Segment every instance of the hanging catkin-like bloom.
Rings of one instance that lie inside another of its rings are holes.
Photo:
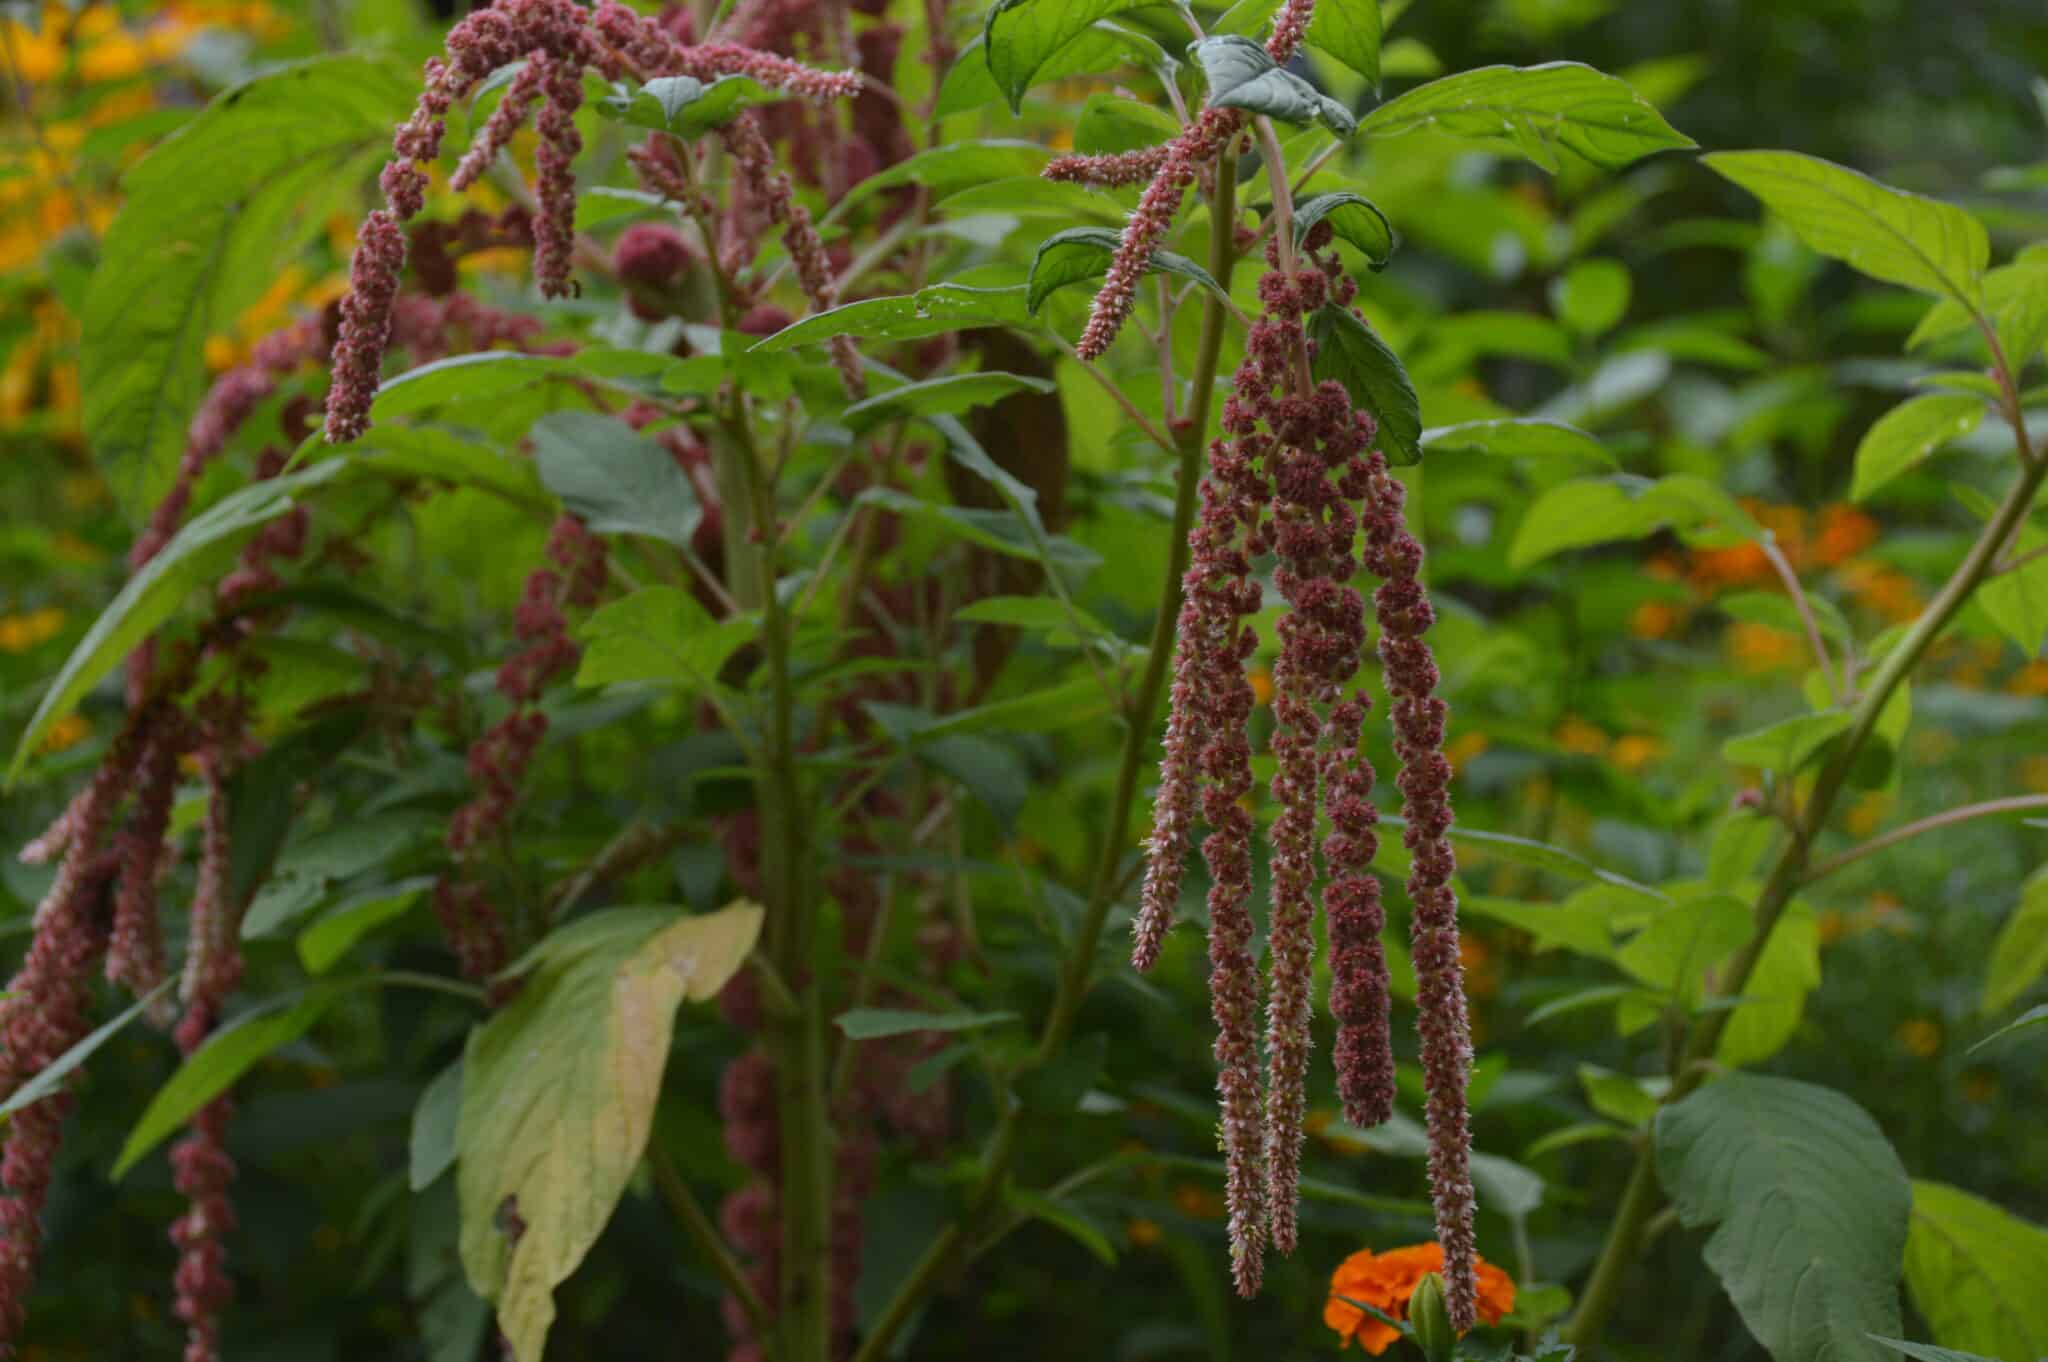
[[[795,200],[793,187],[787,174],[774,165],[771,151],[751,113],[737,117],[721,131],[733,158],[736,175],[744,179],[749,191],[763,203],[771,221],[784,228],[784,240],[805,295],[818,311],[829,309],[838,298],[825,248],[807,209]],[[827,347],[847,394],[857,400],[866,394],[866,385],[852,336],[832,336]]]
[[[575,194],[572,162],[582,146],[574,124],[584,70],[596,69],[609,77],[687,75],[708,83],[725,74],[746,74],[768,87],[815,99],[850,97],[861,89],[858,73],[824,73],[789,59],[728,44],[685,44],[621,3],[607,0],[592,13],[570,0],[502,0],[470,14],[449,31],[445,57],[426,62],[424,87],[414,111],[394,135],[394,157],[379,177],[387,203],[366,218],[351,267],[351,289],[343,301],[325,422],[327,440],[348,443],[366,432],[383,356],[391,341],[391,313],[406,252],[403,224],[423,209],[429,177],[421,167],[438,159],[449,109],[497,69],[521,60],[527,62],[457,171],[458,186],[469,184],[493,161],[538,98],[538,215],[532,224],[537,282],[546,296],[571,295]]]
[[[1399,779],[1407,825],[1403,840],[1414,861],[1407,888],[1413,906],[1412,937],[1429,1142],[1429,1168],[1439,1241],[1445,1252],[1446,1307],[1454,1328],[1469,1329],[1476,1319],[1474,1207],[1469,1167],[1470,1137],[1465,1095],[1473,1055],[1460,966],[1456,899],[1449,885],[1456,865],[1448,835],[1453,818],[1448,792],[1452,770],[1442,750],[1448,707],[1432,694],[1441,678],[1424,637],[1435,613],[1418,578],[1424,554],[1401,515],[1406,492],[1378,458],[1371,467],[1366,517],[1367,564],[1384,582],[1375,595],[1382,661],[1390,694],[1395,751],[1403,766]]]
[[[1255,1290],[1263,1244],[1293,1248],[1310,1039],[1317,871],[1314,838],[1319,810],[1332,827],[1323,845],[1340,1093],[1348,1120],[1369,1127],[1391,1114],[1394,1088],[1379,888],[1369,869],[1377,847],[1372,770],[1363,748],[1367,693],[1351,686],[1368,639],[1364,597],[1353,581],[1362,566],[1383,581],[1375,597],[1414,871],[1411,879],[1431,1148],[1430,1167],[1452,1320],[1472,1321],[1472,1201],[1464,1088],[1471,1052],[1457,959],[1443,702],[1431,695],[1439,679],[1423,634],[1434,617],[1419,579],[1423,551],[1402,520],[1403,492],[1372,445],[1378,425],[1336,381],[1312,382],[1305,315],[1321,307],[1349,307],[1357,289],[1333,261],[1319,258],[1330,232],[1320,225],[1303,242],[1306,264],[1287,270],[1278,241],[1268,242],[1263,316],[1252,328],[1203,485],[1203,513],[1192,531],[1160,788],[1133,960],[1148,966],[1171,919],[1196,791],[1212,834],[1203,845],[1212,876],[1210,946],[1233,1257],[1240,1291]],[[1274,677],[1272,901],[1264,1090],[1252,1030],[1258,992],[1249,950],[1250,815],[1240,802],[1251,786],[1246,724],[1252,705],[1243,669],[1254,645],[1244,618],[1261,606],[1249,559],[1271,551],[1274,585],[1286,604]]]

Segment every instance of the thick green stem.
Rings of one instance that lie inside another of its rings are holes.
[[[734,394],[714,436],[715,470],[725,511],[727,562],[731,590],[741,607],[762,612],[761,647],[769,682],[765,731],[754,765],[761,847],[760,868],[765,910],[763,953],[777,976],[793,988],[798,1007],[773,1009],[764,1025],[764,1039],[775,1064],[780,1132],[782,1235],[778,1296],[773,1313],[776,1362],[829,1362],[831,1354],[831,1128],[827,1103],[823,1018],[825,1003],[812,966],[816,916],[808,831],[795,750],[794,693],[789,661],[790,621],[776,594],[778,533],[775,492],[751,434],[744,406]]]
[[[1786,906],[1809,879],[1808,856],[1888,701],[1996,564],[2012,534],[2031,509],[2048,464],[2021,443],[2021,474],[1962,561],[1904,638],[1888,654],[1860,697],[1849,729],[1833,757],[1822,768],[1754,907],[1752,933],[1715,986],[1716,995],[1733,999],[1744,991]],[[1638,1257],[1646,1226],[1657,1203],[1653,1143],[1646,1140],[1618,1212],[1564,1339],[1588,1354],[1619,1300],[1623,1279]],[[1675,1066],[1666,1103],[1683,1098],[1703,1083],[1732,1010],[1723,1008],[1700,1015]],[[2015,423],[2016,436],[2024,441],[2023,427]]]
[[[1057,1055],[1071,1034],[1089,983],[1102,931],[1116,896],[1139,779],[1152,744],[1152,729],[1168,672],[1189,552],[1188,539],[1197,507],[1203,443],[1207,432],[1227,311],[1221,299],[1207,298],[1187,411],[1174,436],[1178,483],[1166,578],[1152,632],[1146,667],[1125,705],[1126,734],[1110,814],[1082,921],[1066,952],[1055,994],[1027,1069],[1040,1065]],[[879,1362],[888,1356],[899,1333],[946,1274],[965,1261],[976,1235],[1002,1200],[1020,1129],[1022,1109],[1006,1095],[982,1157],[980,1174],[963,1210],[925,1250],[862,1340],[852,1362]],[[1210,272],[1227,292],[1234,263],[1235,162],[1228,147],[1219,158],[1211,216]]]

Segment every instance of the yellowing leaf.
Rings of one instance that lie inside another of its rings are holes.
[[[536,968],[515,1000],[471,1037],[464,1061],[458,1144],[462,1261],[474,1287],[495,1305],[515,1362],[539,1362],[554,1315],[553,1289],[576,1268],[608,1221],[645,1147],[669,1050],[675,1010],[685,998],[698,1002],[713,997],[742,965],[761,928],[762,908],[738,901],[714,914],[686,917],[658,908],[615,909],[591,915],[558,932],[528,957]]]

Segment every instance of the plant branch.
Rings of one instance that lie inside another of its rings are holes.
[[[1900,643],[1889,652],[1857,702],[1852,722],[1834,756],[1823,766],[1755,905],[1753,933],[1716,982],[1715,996],[1725,999],[1742,995],[1785,908],[1802,885],[1831,866],[1809,873],[1806,859],[1888,701],[1993,568],[2007,540],[2029,512],[2048,468],[2048,460],[2024,457],[2021,474],[1961,562]],[[1623,1279],[1634,1263],[1656,1200],[1654,1142],[1646,1142],[1574,1317],[1563,1339],[1590,1354],[1620,1296]],[[1666,1103],[1681,1100],[1700,1085],[1733,1009],[1723,1007],[1700,1016],[1674,1066]]]
[[[726,1289],[739,1304],[757,1335],[766,1335],[773,1326],[767,1311],[743,1268],[732,1255],[722,1236],[686,1183],[666,1149],[655,1139],[650,1139],[645,1154],[657,1189],[690,1239],[697,1245]]]
[[[1168,565],[1145,670],[1125,709],[1126,731],[1118,778],[1087,907],[1065,957],[1051,1007],[1027,1068],[1040,1066],[1059,1051],[1069,1037],[1087,989],[1103,927],[1113,902],[1140,771],[1151,746],[1152,726],[1167,674],[1189,552],[1187,542],[1195,514],[1203,444],[1207,432],[1227,311],[1221,299],[1207,298],[1187,413],[1171,446],[1178,455],[1179,479]],[[1020,1131],[1022,1111],[1004,1094],[999,1094],[999,1115],[982,1157],[980,1173],[963,1209],[926,1249],[874,1321],[852,1362],[880,1362],[891,1354],[898,1335],[944,1276],[962,1262],[992,1209],[1000,1203]],[[1227,147],[1219,157],[1212,208],[1210,271],[1227,290],[1235,255],[1228,225],[1235,219],[1235,162]]]
[[[2048,809],[2048,794],[2009,797],[1951,809],[1892,829],[1814,866],[1807,872],[1804,882],[1809,884],[1855,861],[1928,832],[1980,818],[2009,813]]]
[[[1766,531],[1758,541],[1763,552],[1784,585],[1798,613],[1827,688],[1836,703],[1842,703],[1849,698],[1838,677],[1810,602],[1793,568],[1775,542],[1775,536]]]

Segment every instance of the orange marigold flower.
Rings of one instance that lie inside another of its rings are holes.
[[[1820,511],[1813,549],[1814,560],[1821,566],[1833,566],[1853,557],[1872,545],[1878,538],[1879,528],[1875,520],[1862,511],[1845,504],[1832,504]]]
[[[1332,1275],[1329,1299],[1324,1312],[1325,1323],[1339,1335],[1340,1347],[1355,1340],[1367,1352],[1378,1357],[1400,1336],[1397,1330],[1345,1300],[1367,1303],[1396,1319],[1405,1320],[1409,1299],[1425,1275],[1442,1270],[1443,1254],[1439,1243],[1429,1242],[1376,1253],[1366,1248],[1347,1257]],[[1486,1324],[1496,1324],[1514,1308],[1515,1284],[1505,1272],[1475,1255],[1479,1316]]]
[[[1670,637],[1677,633],[1683,620],[1683,610],[1671,602],[1659,600],[1648,600],[1640,603],[1632,610],[1628,627],[1632,637],[1658,639]]]

